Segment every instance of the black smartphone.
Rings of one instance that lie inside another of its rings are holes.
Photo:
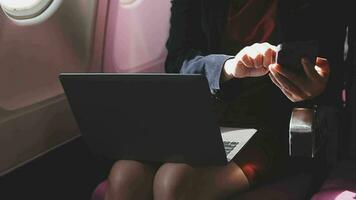
[[[308,58],[311,63],[315,65],[316,59],[318,52],[318,42],[313,40],[314,41],[303,41],[287,42],[277,45],[276,62],[279,64],[283,67],[288,69],[293,72],[298,73],[304,73],[304,71],[303,66],[301,62],[301,58],[304,57]]]

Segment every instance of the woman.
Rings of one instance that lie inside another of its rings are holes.
[[[330,16],[331,12],[339,7],[320,1],[230,0],[173,0],[170,35],[167,42],[168,56],[166,62],[166,71],[173,73],[193,74],[197,73],[206,75],[212,92],[216,97],[216,109],[221,126],[253,127],[259,129],[259,134],[251,140],[243,150],[238,153],[232,162],[225,166],[215,167],[199,167],[174,163],[147,163],[136,161],[120,160],[115,163],[109,175],[109,189],[106,196],[107,200],[120,199],[223,199],[261,182],[276,173],[278,164],[287,158],[287,131],[290,112],[296,101],[300,104],[328,103],[337,104],[341,102],[336,94],[341,89],[341,83],[336,80],[340,76],[345,29],[345,25],[340,22],[343,16]],[[305,74],[295,74],[275,63],[276,44],[286,41],[304,41],[315,40],[319,42],[319,56],[314,67],[306,57],[301,60]],[[333,28],[332,35],[329,28]]]

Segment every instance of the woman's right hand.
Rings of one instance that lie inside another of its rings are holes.
[[[226,81],[234,78],[257,77],[266,75],[269,71],[269,65],[275,63],[276,47],[268,43],[255,43],[254,45],[248,46],[244,48],[233,58],[226,61],[223,67],[222,80]]]

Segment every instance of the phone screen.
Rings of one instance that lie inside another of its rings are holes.
[[[278,45],[277,47],[276,62],[282,66],[283,67],[288,69],[293,72],[298,73],[304,73],[304,71],[303,66],[301,62],[301,58],[304,57],[308,58],[311,63],[315,65],[316,59],[318,52],[318,42],[316,41],[298,41],[296,42],[286,42]]]

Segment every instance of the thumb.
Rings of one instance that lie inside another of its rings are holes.
[[[320,76],[324,78],[328,78],[330,73],[330,69],[329,64],[327,60],[327,59],[319,57],[317,57],[316,62],[316,64],[315,69]]]

